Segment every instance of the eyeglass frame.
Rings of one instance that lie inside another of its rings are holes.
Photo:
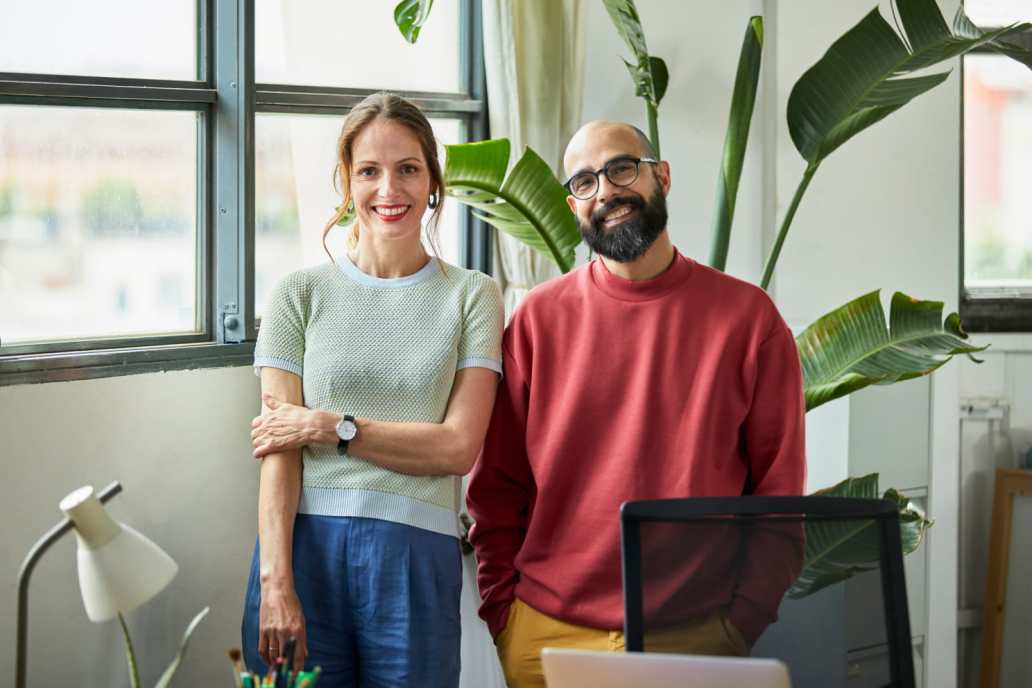
[[[584,170],[576,173],[566,180],[562,185],[572,197],[582,201],[589,200],[598,194],[601,184],[600,175],[605,174],[607,180],[616,187],[625,188],[635,183],[640,176],[640,163],[659,164],[661,161],[652,158],[628,156],[618,156],[604,163],[602,168],[594,171]],[[608,168],[618,162],[632,162],[636,165],[634,178],[625,184],[620,184],[614,181],[609,175]],[[575,178],[589,173],[595,177],[595,187],[591,194],[585,197],[579,196],[573,192],[570,185]]]

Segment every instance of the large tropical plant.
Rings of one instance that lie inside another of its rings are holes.
[[[993,50],[1032,67],[1032,52],[1007,40],[1032,28],[1020,23],[992,31],[979,30],[959,9],[951,31],[934,0],[894,0],[894,12],[902,26],[894,30],[876,8],[831,45],[822,58],[801,76],[790,94],[787,117],[791,137],[806,166],[763,269],[762,288],[767,288],[802,198],[822,162],[848,140],[943,82],[950,73],[914,74],[977,48]],[[821,317],[798,336],[807,411],[872,384],[887,384],[929,374],[960,353],[968,356],[983,349],[968,342],[956,312],[943,319],[943,302],[916,299],[898,292],[892,296],[888,325],[878,291],[857,298]],[[567,258],[580,239],[572,214],[559,202],[566,193],[547,165],[525,165],[529,149],[509,177],[519,179],[519,198],[503,193],[504,163],[500,163],[502,143],[492,142],[448,146],[447,182],[455,186],[450,195],[481,210],[486,221],[552,257],[564,273],[571,266]],[[753,17],[748,21],[740,55],[718,179],[710,264],[721,271],[725,268],[737,195],[759,79],[763,39],[762,17]],[[634,0],[602,0],[618,33],[635,56],[626,62],[638,96],[644,100],[651,142],[659,150],[658,109],[669,78],[663,59],[649,54]],[[807,527],[808,546],[804,570],[790,594],[801,597],[871,566],[861,533],[843,542]],[[893,489],[884,494],[899,505],[905,552],[916,549],[930,523]],[[878,498],[877,473],[858,479],[851,478],[820,493]],[[399,4],[425,20],[430,1],[407,0]],[[545,222],[528,201],[533,198],[548,209],[552,222]],[[470,178],[490,178],[492,186],[471,191]],[[571,220],[554,221],[565,211]],[[833,543],[835,548],[827,551],[820,543]]]

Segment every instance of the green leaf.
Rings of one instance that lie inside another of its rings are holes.
[[[427,20],[434,0],[402,0],[396,6],[394,12],[394,20],[404,38],[411,44],[416,43],[421,29]]]
[[[934,0],[894,0],[906,34],[902,37],[884,20],[877,7],[833,44],[819,61],[800,78],[792,90],[788,105],[788,124],[791,137],[798,151],[809,164],[816,165],[849,139],[948,78],[949,72],[913,77],[914,72],[936,65],[980,47],[988,47],[1032,65],[1032,52],[1002,40],[1030,28],[1028,24],[1015,25],[992,31],[981,31],[959,13],[954,33],[950,32]]]
[[[984,46],[991,50],[1020,62],[1032,69],[1032,51],[1008,41],[1003,38],[1014,37],[1020,33],[1027,33],[1032,32],[1032,25],[1026,23],[1011,25],[1013,30],[1003,37],[991,41]],[[955,16],[953,26],[956,34],[969,38],[977,37],[981,32],[965,14],[961,5]]]
[[[949,72],[918,76],[914,73],[979,48],[994,50],[1032,67],[1032,51],[1007,40],[1032,29],[1030,24],[1018,24],[987,32],[977,28],[960,10],[954,20],[954,33],[950,32],[934,0],[894,0],[905,34],[899,34],[883,19],[877,8],[831,45],[823,57],[797,81],[789,97],[787,118],[790,134],[797,149],[808,164],[765,263],[761,284],[764,289],[769,285],[792,221],[804,193],[824,158],[860,132],[888,116],[918,96],[934,88],[948,77]]]
[[[658,106],[666,92],[669,80],[669,72],[665,61],[661,58],[654,56],[649,56],[649,62],[652,78],[655,101],[656,105]]]
[[[803,570],[786,595],[794,599],[805,597],[823,588],[879,567],[881,543],[874,520],[839,521],[811,520],[805,522],[805,542]],[[910,554],[920,546],[925,533],[932,523],[910,505],[910,500],[893,489],[888,489],[882,498],[893,502],[899,510],[901,539],[903,555]],[[814,495],[874,499],[878,498],[878,473],[855,478],[849,478],[831,487],[820,490]]]
[[[627,65],[635,85],[636,95],[644,98],[656,108],[665,92],[668,80],[668,71],[665,64],[660,58],[649,55],[641,22],[633,0],[603,0],[604,5],[617,31],[634,56],[634,62]]]
[[[665,62],[660,58],[649,55],[641,22],[633,0],[603,0],[604,5],[618,33],[634,55],[634,62],[625,62],[635,86],[635,94],[644,100],[650,140],[657,156],[661,155],[658,129],[658,106],[667,88],[669,75]]]
[[[644,77],[642,73],[641,68],[638,64],[622,60],[631,77],[635,87],[635,95],[648,100],[650,96],[649,89],[649,78]],[[648,73],[651,74],[651,69]]]
[[[477,210],[476,217],[503,231],[552,259],[564,273],[569,271],[575,259],[574,251],[581,239],[576,220],[566,203],[567,192],[541,157],[528,147],[506,178],[510,147],[508,139],[496,139],[481,142],[446,146],[445,186],[450,197]]]
[[[648,52],[644,33],[636,7],[633,0],[603,0],[604,5],[617,31],[640,64],[648,59]]]
[[[180,642],[178,650],[176,655],[156,683],[154,688],[167,688],[170,684],[177,670],[184,658],[190,638],[200,623],[210,611],[210,607],[204,607],[193,619],[187,627]]]
[[[750,18],[742,44],[730,110],[717,189],[716,208],[712,233],[712,242],[709,265],[719,270],[725,270],[726,261],[739,184],[742,172],[759,79],[762,52],[763,20],[759,15]]]
[[[890,320],[888,329],[878,290],[858,298],[821,317],[796,338],[803,371],[806,406],[808,411],[822,404],[872,384],[887,384],[928,374],[943,365],[955,355],[963,353],[977,362],[970,354],[986,349],[965,342],[967,335],[960,327],[959,318],[955,313],[942,320],[943,302],[918,300],[897,291],[892,297]]]
[[[648,70],[639,64],[623,61],[635,85],[635,95],[644,98],[650,102],[654,101],[657,107],[668,87],[669,73],[665,61],[658,57],[648,56]],[[650,84],[653,91],[649,92]]]

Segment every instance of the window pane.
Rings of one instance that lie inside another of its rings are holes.
[[[191,80],[197,78],[197,29],[196,0],[169,0],[165,2],[140,2],[136,0],[5,0],[0,25],[0,72],[19,72],[140,78]]]
[[[296,269],[321,264],[329,260],[321,242],[322,231],[340,203],[340,196],[334,187],[332,176],[336,164],[335,147],[343,119],[337,116],[260,114],[256,117],[255,312],[260,317],[268,293],[283,276]],[[455,202],[446,202],[441,218],[438,244],[441,258],[452,264],[460,263],[460,209]],[[455,119],[435,119],[431,121],[440,145],[463,141],[463,122]],[[347,228],[336,227],[327,238],[327,247],[336,257],[345,251]],[[443,165],[444,149],[439,154]]]
[[[198,113],[58,107],[0,106],[0,339],[4,345],[85,338],[199,331],[197,303],[197,149]]]
[[[973,55],[965,58],[964,166],[965,282],[967,287],[1032,287],[1032,177],[1032,82],[1032,72],[1017,62],[998,55]]]
[[[965,12],[976,25],[984,27],[1003,27],[1015,22],[1032,21],[1032,7],[1027,0],[965,0],[964,5]]]
[[[415,46],[406,42],[394,23],[393,12],[395,2],[371,2],[367,0],[323,0],[304,2],[289,0],[256,0],[256,81],[267,83],[443,92],[460,92],[459,55],[459,2],[448,0],[436,2]]]

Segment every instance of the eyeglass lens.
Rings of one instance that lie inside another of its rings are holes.
[[[631,159],[621,159],[608,162],[602,171],[613,185],[624,187],[634,183],[638,175],[638,161]],[[598,175],[594,172],[584,172],[575,176],[570,183],[570,190],[575,197],[585,200],[596,193],[598,186]]]

